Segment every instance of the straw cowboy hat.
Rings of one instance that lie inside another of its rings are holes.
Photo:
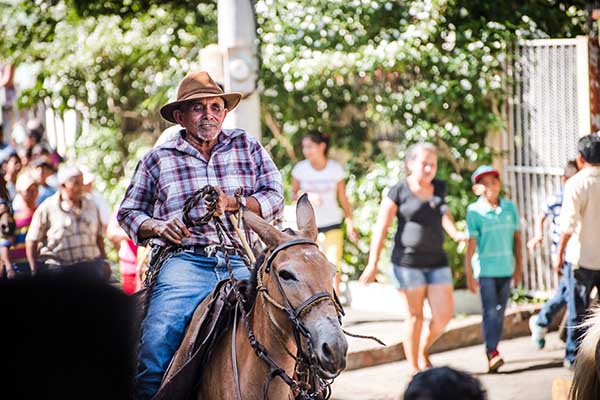
[[[165,120],[176,123],[172,113],[186,102],[196,99],[219,97],[223,98],[226,108],[230,111],[234,109],[239,103],[242,95],[236,92],[226,93],[222,90],[220,86],[216,84],[206,71],[197,71],[188,73],[180,83],[177,92],[177,100],[166,104],[160,109],[160,113]]]

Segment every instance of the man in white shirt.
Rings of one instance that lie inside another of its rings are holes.
[[[567,368],[571,369],[575,360],[579,340],[584,330],[580,325],[589,304],[590,292],[594,286],[600,288],[600,247],[597,240],[600,236],[600,183],[600,135],[594,133],[581,138],[578,143],[577,163],[580,171],[567,182],[564,189],[563,201],[560,219],[560,228],[561,234],[557,250],[557,256],[553,268],[558,272],[563,263],[572,265],[574,278],[571,282],[570,295],[572,301],[568,303],[566,355],[564,364]]]

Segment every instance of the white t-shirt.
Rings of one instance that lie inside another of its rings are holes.
[[[292,177],[300,183],[300,191],[307,194],[315,211],[317,226],[320,228],[342,223],[344,217],[342,209],[338,206],[337,191],[337,184],[345,178],[345,173],[341,165],[337,162],[333,160],[328,160],[326,167],[320,171],[313,168],[308,160],[304,160],[295,165],[292,171]]]

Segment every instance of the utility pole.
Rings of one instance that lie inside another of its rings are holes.
[[[256,27],[254,12],[254,4],[252,0],[218,0],[218,47],[222,60],[221,76],[226,91],[233,91],[242,93],[242,100],[235,110],[230,112],[224,122],[224,128],[242,128],[254,136],[260,138],[261,134],[259,97],[257,85],[259,73]]]

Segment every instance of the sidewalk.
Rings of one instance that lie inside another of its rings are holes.
[[[355,334],[374,336],[386,343],[385,347],[371,340],[347,336],[349,346],[346,370],[353,370],[398,361],[405,359],[401,338],[402,332],[403,316],[398,313],[346,308],[346,315],[343,320],[343,326],[346,331]],[[446,329],[446,331],[434,345],[431,350],[431,354],[459,348],[483,343],[481,331],[482,315],[465,315],[453,318]],[[541,304],[517,306],[507,309],[505,317],[503,339],[506,339],[529,335],[528,320],[530,316],[538,312],[541,308]],[[556,330],[560,320],[556,320],[552,325],[550,330]],[[387,306],[388,310],[393,309]],[[426,321],[424,326],[428,326]]]

